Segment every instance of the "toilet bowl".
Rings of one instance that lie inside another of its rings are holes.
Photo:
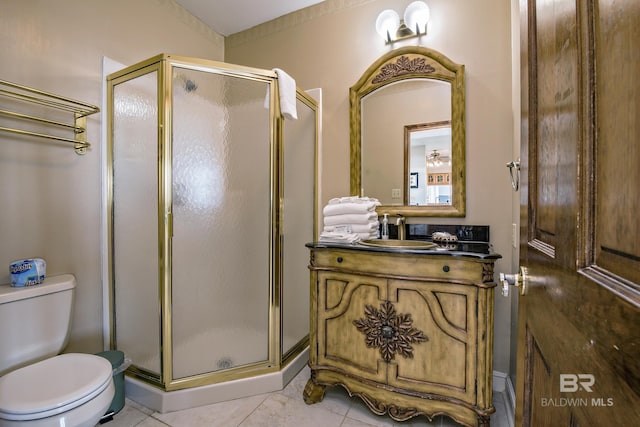
[[[0,377],[0,427],[54,427],[94,427],[109,408],[115,393],[111,363],[103,357],[86,354],[69,353],[53,357],[16,370]]]

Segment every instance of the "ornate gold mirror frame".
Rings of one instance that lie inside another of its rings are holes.
[[[466,212],[465,171],[465,96],[464,65],[454,63],[441,53],[428,48],[417,46],[407,46],[389,52],[381,57],[368,68],[357,82],[350,89],[350,187],[351,195],[361,195],[362,189],[362,99],[368,95],[391,84],[407,80],[436,80],[450,83],[451,88],[452,166],[451,176],[452,184],[452,202],[447,205],[426,205],[418,206],[396,205],[382,205],[377,208],[377,212],[403,216],[464,217]],[[375,193],[366,196],[376,197]]]

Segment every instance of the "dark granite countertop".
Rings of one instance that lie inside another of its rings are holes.
[[[441,256],[451,256],[466,257],[484,259],[498,259],[503,257],[500,254],[493,252],[492,246],[489,242],[475,241],[459,241],[454,243],[440,244],[436,247],[427,249],[406,247],[407,248],[389,247],[381,247],[364,245],[360,243],[352,244],[319,241],[308,243],[305,246],[312,249],[322,249],[327,248],[352,250],[385,253],[408,254],[430,255]]]

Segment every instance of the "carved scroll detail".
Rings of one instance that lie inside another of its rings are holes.
[[[426,416],[432,422],[433,417],[426,413],[415,408],[410,407],[408,408],[400,407],[394,404],[388,404],[380,401],[364,393],[354,393],[354,395],[360,397],[363,401],[375,414],[380,415],[388,414],[393,419],[397,421],[405,421],[411,418],[421,415]]]
[[[384,301],[381,305],[379,310],[370,305],[365,305],[365,317],[354,321],[353,322],[357,329],[365,335],[365,342],[368,348],[379,348],[382,358],[387,362],[394,360],[396,352],[405,358],[413,358],[413,348],[411,344],[428,341],[428,337],[423,332],[412,326],[413,321],[411,314],[397,314],[395,308],[392,303],[388,301]]]
[[[372,83],[380,83],[398,76],[406,74],[419,74],[417,73],[427,74],[435,72],[435,68],[429,64],[426,63],[425,58],[418,58],[410,59],[406,56],[400,56],[396,62],[384,65],[381,69],[380,73],[373,78]]]

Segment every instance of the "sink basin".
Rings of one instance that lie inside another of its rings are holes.
[[[390,239],[386,240],[376,239],[372,239],[370,240],[364,240],[360,242],[363,245],[367,246],[388,248],[407,249],[431,249],[437,247],[438,245],[434,243],[430,242],[415,240],[404,240]]]

